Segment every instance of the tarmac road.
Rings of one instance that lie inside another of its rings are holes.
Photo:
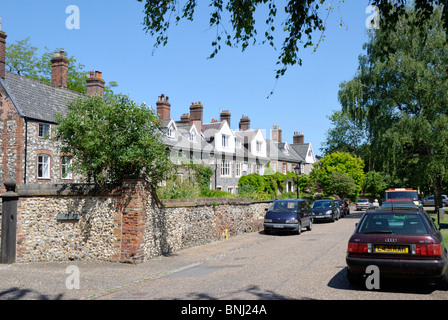
[[[333,223],[314,223],[312,231],[303,231],[301,235],[287,234],[278,234],[266,235],[262,232],[256,232],[197,247],[186,249],[169,256],[159,257],[138,265],[113,263],[77,262],[30,263],[6,265],[0,265],[0,299],[25,300],[67,300],[82,299],[115,300],[255,300],[313,299],[326,300],[448,300],[448,292],[439,290],[430,284],[398,281],[381,282],[379,291],[352,287],[345,278],[345,254],[348,239],[362,213],[352,211],[352,214]],[[79,283],[71,281],[74,269],[79,273]]]

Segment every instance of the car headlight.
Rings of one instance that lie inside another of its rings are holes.
[[[264,222],[272,222],[272,219],[264,219]]]
[[[285,221],[287,222],[285,223],[298,223],[298,220],[296,219],[290,219]]]
[[[332,210],[329,210],[324,213],[326,214],[332,214]]]

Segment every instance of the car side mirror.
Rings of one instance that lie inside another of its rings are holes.
[[[268,211],[268,208],[265,208],[265,211]]]

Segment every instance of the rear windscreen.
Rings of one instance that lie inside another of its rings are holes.
[[[386,200],[395,199],[410,199],[413,201],[419,200],[418,199],[418,197],[417,192],[413,191],[396,191],[394,192],[386,192]]]
[[[369,214],[364,216],[359,225],[358,233],[368,234],[369,233],[399,234],[420,235],[429,234],[427,227],[423,220],[423,217],[419,214],[414,214],[396,213],[386,214],[376,213],[374,214]]]
[[[274,204],[273,202],[269,208],[269,211],[297,211],[298,207],[298,202],[294,201],[275,201]]]

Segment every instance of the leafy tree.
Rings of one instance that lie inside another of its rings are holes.
[[[162,181],[170,171],[171,165],[166,148],[161,138],[159,119],[154,110],[148,108],[144,105],[139,105],[124,95],[106,95],[105,99],[97,96],[80,98],[68,104],[69,112],[66,116],[58,115],[57,138],[62,141],[61,151],[74,155],[73,164],[74,171],[84,175],[89,182],[102,183],[118,183],[125,177],[135,175],[144,175],[154,191],[158,183]]]
[[[403,186],[416,188],[431,185],[435,195],[437,206],[441,206],[441,192],[443,184],[447,181],[446,145],[448,108],[448,68],[448,44],[445,30],[444,9],[437,8],[434,14],[425,23],[419,23],[419,10],[408,10],[400,16],[395,31],[378,29],[370,33],[369,42],[365,44],[366,54],[360,57],[360,65],[357,73],[353,79],[341,85],[342,107],[353,117],[357,118],[365,127],[369,146],[368,163],[368,170],[380,171],[390,176],[392,184],[399,183]]]
[[[335,152],[337,151],[342,152],[352,153],[357,156],[361,156],[363,147],[365,140],[364,136],[365,132],[362,128],[361,124],[357,123],[356,119],[351,117],[349,113],[342,110],[334,111],[332,115],[328,117],[332,126],[327,132],[327,138],[323,145],[325,146],[321,149],[325,154]]]
[[[376,198],[381,198],[384,194],[384,193],[387,188],[386,178],[384,174],[379,172],[374,171],[370,171],[365,174],[364,178],[364,182],[362,188],[365,193],[369,193],[371,195]]]
[[[336,9],[332,1],[326,4],[324,0],[289,0],[279,9],[274,0],[230,0],[225,3],[221,0],[209,0],[210,13],[209,28],[216,28],[216,37],[211,43],[213,50],[210,56],[212,58],[219,52],[222,43],[230,47],[241,46],[242,52],[251,44],[257,44],[259,35],[256,26],[256,13],[267,9],[267,15],[261,43],[266,43],[277,50],[275,39],[280,29],[282,41],[277,63],[280,67],[276,71],[276,78],[282,76],[289,66],[301,65],[302,61],[299,55],[300,48],[314,47],[315,51],[325,37],[326,23],[330,15]],[[144,3],[144,29],[156,38],[155,47],[168,44],[168,30],[173,22],[176,24],[183,19],[194,21],[194,12],[199,2],[192,0],[186,0],[183,4],[179,1],[165,0],[137,0]],[[381,15],[381,29],[394,30],[398,22],[398,18],[406,9],[409,3],[413,3],[418,12],[416,24],[423,24],[433,15],[435,5],[444,4],[446,1],[406,0],[370,0],[371,4],[377,6]],[[448,9],[445,4],[442,14],[445,29],[448,29]],[[227,14],[230,18],[230,26],[223,24],[227,19]],[[338,0],[339,8],[346,0]]]
[[[364,161],[358,157],[350,155],[349,153],[337,152],[325,155],[321,160],[320,166],[314,166],[310,174],[321,186],[325,193],[331,193],[333,186],[331,184],[335,182],[340,183],[337,179],[341,180],[341,176],[332,176],[333,173],[337,172],[351,178],[356,187],[356,191],[350,192],[350,195],[357,195],[361,190],[364,179]]]
[[[328,179],[328,185],[326,190],[325,190],[328,195],[337,195],[342,198],[349,198],[354,199],[358,196],[359,192],[359,187],[355,183],[354,179],[346,174],[339,172],[332,172]]]
[[[45,53],[40,55],[38,51],[39,49],[31,44],[29,36],[25,39],[16,41],[15,43],[7,44],[5,62],[7,70],[29,78],[48,83],[51,83],[51,60],[54,55],[54,53],[64,49],[58,49],[51,51],[45,47]],[[68,55],[66,51],[66,56],[69,61],[67,79],[67,88],[80,93],[86,93],[86,79],[88,75],[88,71],[85,70],[85,65],[78,63],[76,57]],[[117,83],[115,81],[111,81],[105,87],[105,92],[112,92],[112,88],[117,87]]]

